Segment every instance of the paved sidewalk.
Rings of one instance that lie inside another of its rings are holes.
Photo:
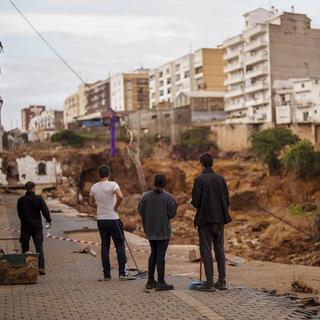
[[[45,242],[45,249],[47,265],[47,275],[39,278],[38,284],[32,285],[6,286],[0,287],[0,319],[6,320],[19,319],[109,319],[125,320],[168,319],[253,319],[318,319],[304,313],[304,310],[286,298],[272,296],[252,289],[233,287],[229,291],[210,293],[204,293],[187,290],[190,279],[182,277],[170,277],[168,280],[174,283],[176,290],[169,292],[157,292],[144,290],[145,280],[141,279],[127,282],[117,280],[116,267],[112,275],[114,279],[106,283],[97,281],[101,273],[101,268],[99,260],[87,254],[76,254],[72,252],[82,246],[77,243],[48,239]],[[58,213],[53,213],[53,235],[62,236],[64,231],[86,227],[95,227],[95,222],[85,218],[75,218]],[[0,219],[1,225],[16,229],[19,225],[15,211],[15,198],[11,196],[6,199],[6,209],[0,206]]]

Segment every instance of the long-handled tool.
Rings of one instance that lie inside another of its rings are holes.
[[[200,264],[199,277],[200,278],[199,281],[192,281],[190,285],[189,284],[189,289],[191,290],[195,290],[199,285],[203,284],[202,277],[202,271],[203,259],[201,256],[200,260]]]
[[[131,257],[134,263],[135,267],[136,268],[129,268],[128,271],[131,271],[138,272],[132,276],[138,277],[142,277],[146,275],[147,273],[147,271],[141,271],[139,268],[135,258],[129,245],[126,239],[124,232],[120,227],[117,223],[117,225],[124,241],[129,251]],[[122,223],[121,221],[120,223]]]

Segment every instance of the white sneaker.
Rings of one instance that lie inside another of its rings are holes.
[[[123,275],[119,275],[119,280],[136,280],[136,277],[134,276],[128,275],[130,274],[127,274]]]

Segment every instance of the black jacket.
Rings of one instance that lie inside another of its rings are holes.
[[[33,192],[26,192],[26,194],[18,199],[17,208],[18,213],[21,223],[21,229],[24,230],[34,229],[38,228],[42,228],[41,212],[44,217],[46,221],[50,223],[51,219],[49,210],[45,202],[42,197],[38,196]]]
[[[140,201],[138,208],[139,212],[141,216],[144,230],[146,237],[150,240],[165,240],[170,239],[171,235],[171,230],[170,219],[175,217],[177,205],[175,200],[171,194],[166,192],[160,192],[150,191],[145,193]]]
[[[214,223],[228,223],[232,220],[229,214],[228,207],[229,209],[229,194],[227,185],[224,177],[220,176],[213,171],[212,168],[205,168],[200,176],[195,179],[192,194],[192,205],[197,209],[197,213],[195,217],[195,226],[199,226]]]

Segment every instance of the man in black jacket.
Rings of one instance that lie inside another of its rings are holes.
[[[202,285],[197,287],[198,290],[205,291],[214,291],[215,287],[221,290],[227,289],[226,280],[226,262],[224,248],[224,224],[231,222],[231,218],[228,211],[229,203],[229,197],[228,188],[225,179],[214,172],[212,168],[213,164],[213,156],[209,153],[205,153],[200,156],[200,162],[203,168],[202,174],[195,179],[192,194],[192,204],[197,210],[194,223],[198,229],[200,248],[200,253],[203,260],[207,281]],[[212,246],[213,241],[215,254],[218,267],[219,277],[215,285],[213,279],[213,269]]]
[[[21,231],[20,240],[22,251],[22,253],[29,251],[29,242],[31,237],[32,237],[36,250],[39,255],[38,265],[39,267],[39,275],[45,275],[45,264],[43,248],[43,229],[41,215],[42,214],[50,228],[51,220],[50,213],[48,208],[45,202],[42,197],[35,195],[35,184],[32,182],[27,182],[25,186],[26,194],[18,199],[17,208],[18,213],[21,223]]]

